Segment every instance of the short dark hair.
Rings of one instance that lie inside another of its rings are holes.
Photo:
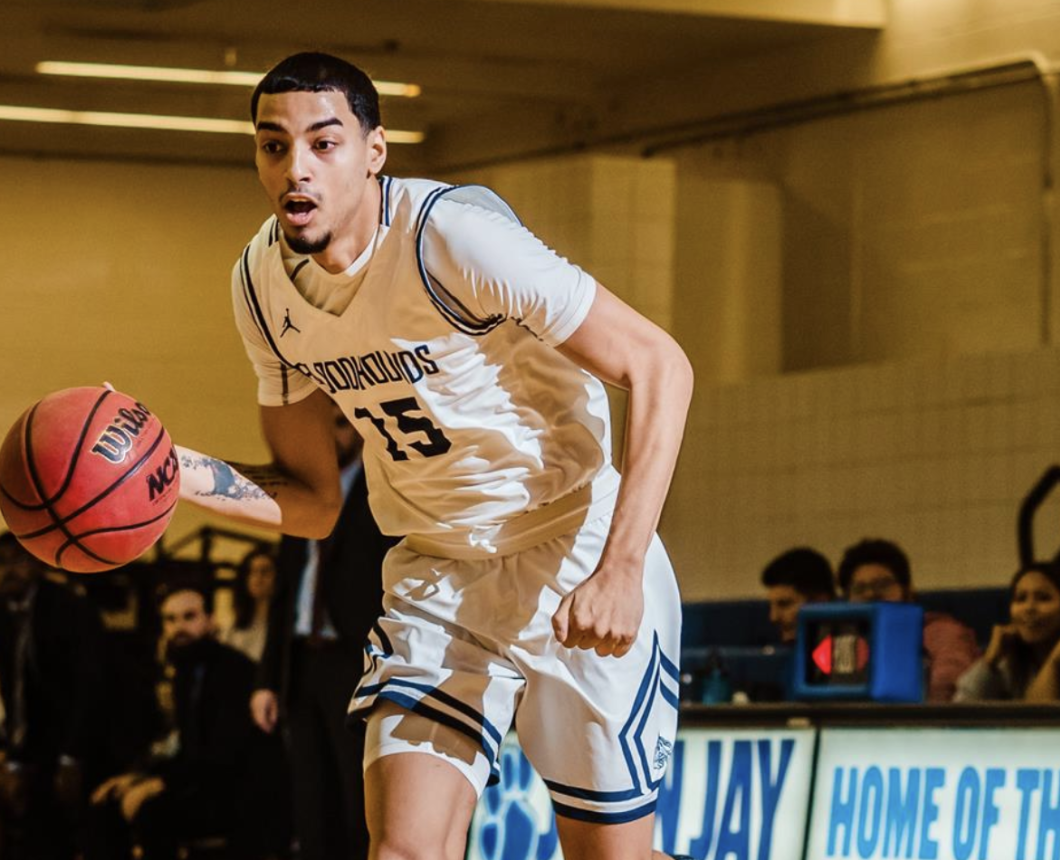
[[[833,574],[830,562],[823,554],[809,547],[799,547],[787,551],[776,557],[766,566],[761,575],[761,582],[765,587],[780,586],[790,586],[805,597],[827,596],[830,600],[835,594]]]
[[[268,71],[256,87],[251,99],[250,108],[252,120],[256,123],[258,105],[261,95],[294,92],[320,92],[333,91],[343,93],[352,112],[357,118],[365,135],[382,124],[377,90],[367,74],[349,62],[328,54],[317,52],[303,52],[285,58]]]
[[[865,539],[846,549],[838,568],[838,578],[843,594],[849,593],[852,578],[856,570],[864,565],[873,564],[882,566],[890,570],[899,584],[905,588],[911,587],[911,572],[909,560],[904,551],[894,542],[883,539]]]

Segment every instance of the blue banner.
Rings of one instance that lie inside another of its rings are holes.
[[[813,729],[772,731],[685,729],[678,733],[669,770],[660,788],[655,825],[655,848],[670,854],[686,853],[702,860],[800,860],[807,818],[815,736]],[[468,860],[557,860],[562,857],[548,791],[521,751],[513,735],[501,747],[501,783],[486,790],[477,808],[469,837]]]
[[[1060,729],[915,729],[859,730],[833,729],[821,733],[808,860],[899,858],[906,860],[1060,860]]]

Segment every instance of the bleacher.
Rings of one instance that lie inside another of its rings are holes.
[[[681,644],[681,670],[684,677],[684,694],[689,700],[700,701],[705,676],[714,663],[721,664],[728,676],[733,689],[747,693],[752,701],[774,699],[782,696],[790,673],[790,650],[782,646],[770,621],[768,602],[764,599],[689,602],[684,604]],[[944,589],[918,592],[917,601],[927,611],[938,611],[948,613],[972,628],[981,646],[985,648],[994,625],[1008,619],[1009,591],[1006,587]]]

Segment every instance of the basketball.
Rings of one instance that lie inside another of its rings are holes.
[[[113,569],[137,558],[161,537],[174,511],[179,495],[179,462],[169,436],[156,416],[132,397],[104,387],[78,387],[51,393],[32,406],[15,422],[0,448],[0,512],[17,538],[28,551],[51,566],[80,574]]]

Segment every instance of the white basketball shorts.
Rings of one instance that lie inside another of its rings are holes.
[[[417,554],[402,543],[389,552],[384,567],[385,613],[373,630],[366,649],[366,672],[350,704],[350,715],[367,716],[376,704],[388,703],[370,717],[365,767],[384,755],[413,751],[433,753],[459,766],[479,793],[497,776],[497,755],[503,738],[514,722],[522,748],[550,791],[557,814],[593,822],[627,822],[651,813],[673,746],[678,714],[680,599],[673,571],[660,540],[655,536],[646,559],[643,588],[644,613],[639,635],[631,651],[622,657],[599,657],[594,651],[563,648],[554,637],[551,620],[562,597],[594,572],[612,522],[609,514],[581,527],[579,531],[506,556],[458,560]],[[415,730],[412,713],[450,730]],[[400,727],[401,713],[410,716],[410,726]],[[467,739],[476,753],[469,762]],[[454,739],[453,749],[445,749],[447,737]]]

